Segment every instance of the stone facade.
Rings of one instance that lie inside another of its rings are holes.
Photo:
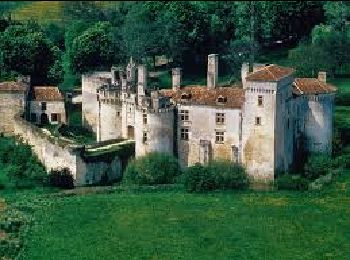
[[[244,164],[249,175],[253,178],[263,180],[273,180],[278,172],[287,171],[292,167],[296,155],[300,150],[303,139],[308,151],[330,153],[331,147],[335,88],[326,83],[326,73],[320,73],[319,79],[295,79],[293,75],[294,69],[267,64],[254,64],[251,73],[247,64],[242,65],[242,85],[218,87],[218,55],[213,54],[208,56],[208,69],[207,86],[181,86],[181,68],[174,68],[172,72],[173,82],[172,90],[150,90],[147,85],[148,72],[146,67],[142,65],[138,66],[138,73],[125,73],[123,69],[113,69],[109,74],[105,74],[105,81],[86,82],[87,78],[83,76],[83,84],[90,87],[91,100],[89,113],[83,111],[83,120],[89,118],[98,125],[95,131],[99,131],[100,140],[119,138],[133,139],[136,143],[135,156],[141,156],[153,151],[172,153],[177,156],[183,167],[198,163],[207,163],[212,160],[223,159]],[[138,79],[138,83],[129,79],[128,75]],[[129,63],[127,67],[135,69],[136,65]],[[112,78],[112,82],[108,82],[107,78]]]
[[[30,82],[24,82],[20,79],[16,82],[4,82],[0,83],[0,132],[10,134],[14,132],[13,120],[15,115],[24,113],[25,111],[27,99],[27,93],[29,89]]]
[[[30,121],[36,124],[44,124],[48,123],[53,124],[61,124],[67,122],[66,117],[65,105],[64,98],[62,94],[57,87],[47,86],[35,86],[31,88],[29,95],[29,115]]]
[[[16,116],[13,122],[14,130],[14,135],[18,136],[25,142],[31,145],[34,152],[45,167],[47,171],[65,168],[65,167],[69,168],[73,176],[75,186],[98,183],[105,174],[107,175],[109,180],[115,180],[121,178],[122,170],[122,166],[120,158],[115,155],[107,159],[93,158],[88,159],[84,154],[86,153],[87,147],[74,144],[65,139],[61,139],[53,136],[29,122],[18,116]]]

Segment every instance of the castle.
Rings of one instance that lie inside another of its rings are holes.
[[[177,157],[183,167],[192,165],[198,162],[204,164],[216,159],[230,160],[245,165],[249,176],[258,180],[273,180],[279,172],[289,171],[302,149],[311,152],[331,153],[332,143],[334,99],[336,88],[326,82],[326,72],[319,72],[318,78],[294,78],[294,69],[271,64],[255,64],[250,72],[248,64],[242,64],[242,84],[218,86],[218,54],[210,54],[208,58],[207,86],[181,86],[182,74],[181,68],[173,68],[172,73],[172,89],[153,90],[147,86],[148,75],[146,66],[142,65],[137,66],[131,59],[126,69],[113,67],[111,71],[89,73],[82,76],[82,119],[84,126],[95,132],[99,141],[122,138],[135,140],[135,153],[136,157],[155,151],[173,154]]]

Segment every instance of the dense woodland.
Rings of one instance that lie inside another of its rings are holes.
[[[29,3],[4,1],[0,3],[0,9],[2,16],[0,23],[0,80],[13,79],[18,74],[31,74],[34,84],[59,84],[64,90],[79,84],[80,74],[92,70],[109,69],[111,65],[125,64],[131,56],[137,62],[147,62],[151,68],[155,69],[155,58],[163,54],[174,62],[168,66],[180,65],[187,74],[203,74],[206,67],[206,56],[211,53],[219,53],[221,58],[221,74],[228,74],[235,80],[239,79],[239,69],[242,62],[251,60],[259,61],[263,54],[272,50],[289,49],[288,64],[296,67],[299,74],[303,76],[315,76],[320,69],[325,70],[331,75],[345,72],[349,66],[350,44],[350,3],[345,1],[332,2],[320,1],[248,1],[244,2],[216,1],[198,1],[168,2],[152,1],[110,2],[102,7],[99,1],[87,1],[61,2],[61,20],[41,23],[34,20],[14,19],[11,14],[14,5],[24,5]]]

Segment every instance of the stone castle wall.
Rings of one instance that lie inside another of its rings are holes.
[[[214,107],[202,106],[178,105],[177,111],[185,110],[189,110],[189,120],[182,121],[179,113],[177,116],[178,120],[177,131],[177,144],[179,160],[182,166],[189,166],[201,161],[201,153],[200,144],[201,140],[207,141],[209,146],[207,154],[209,160],[218,159],[222,159],[240,161],[240,134],[241,128],[240,109],[227,109]],[[225,113],[225,124],[216,124],[216,113]],[[189,140],[181,140],[181,128],[189,128]],[[224,143],[216,143],[216,131],[224,131]],[[237,147],[238,151],[234,152],[233,147]]]
[[[121,163],[118,157],[115,156],[109,160],[95,160],[90,161],[85,159],[84,152],[85,147],[75,145],[64,139],[53,137],[46,133],[41,129],[34,125],[17,116],[13,122],[14,128],[14,134],[20,137],[25,142],[31,145],[34,152],[45,167],[48,172],[52,169],[69,168],[75,180],[75,185],[80,186],[88,184],[98,183],[103,175],[107,174],[110,179],[118,179],[121,175]]]
[[[89,129],[95,133],[97,133],[98,106],[97,93],[97,89],[102,85],[106,84],[107,79],[111,78],[111,72],[97,72],[93,73],[87,74],[82,75],[82,122],[83,126]]]
[[[16,114],[25,112],[24,111],[25,103],[25,93],[21,92],[0,91],[0,132],[12,134],[14,130],[13,120]]]
[[[135,154],[137,156],[142,156],[150,152],[160,152],[173,154],[174,132],[174,108],[167,108],[165,109],[158,109],[158,111],[150,111],[146,112],[147,116],[147,122],[145,125],[143,122],[143,115],[144,113],[142,109],[137,109],[135,113],[135,143],[136,141]],[[145,132],[147,135],[147,141],[143,143],[143,135]]]

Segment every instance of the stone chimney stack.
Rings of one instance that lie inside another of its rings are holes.
[[[117,68],[113,67],[111,69],[111,75],[112,75],[111,79],[111,83],[113,84],[117,84],[118,74],[119,76],[118,72],[119,73],[117,70]]]
[[[131,57],[129,62],[127,66],[127,81],[130,82],[134,83],[135,81],[136,70],[136,66],[134,62],[133,61],[132,57]]]
[[[208,55],[208,60],[207,79],[207,87],[210,88],[214,88],[217,86],[218,82],[218,54],[212,54]]]
[[[173,68],[172,71],[172,89],[175,91],[181,87],[181,83],[182,75],[181,71],[182,69],[178,67],[179,68]]]
[[[243,63],[241,69],[241,78],[242,84],[244,89],[246,85],[246,78],[249,73],[249,63]]]
[[[139,65],[138,68],[138,95],[145,95],[145,94],[147,87],[147,69],[145,65]]]
[[[322,82],[326,83],[327,79],[327,73],[323,71],[320,71],[318,74],[318,80]]]

